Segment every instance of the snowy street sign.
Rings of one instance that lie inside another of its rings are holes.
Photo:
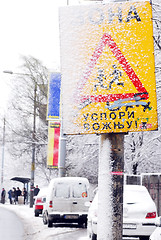
[[[144,2],[125,2],[100,4],[92,5],[65,7],[60,9],[60,23],[62,79],[62,108],[63,130],[64,134],[78,134],[119,132],[157,130],[157,104],[156,99],[155,72],[153,37],[152,14],[151,4],[147,1]]]

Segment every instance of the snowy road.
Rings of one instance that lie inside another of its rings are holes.
[[[21,222],[22,222],[22,226],[24,226],[24,234],[23,238],[15,238],[17,239],[10,238],[8,239],[4,237],[3,239],[8,240],[12,239],[13,240],[35,240],[39,239],[43,240],[62,239],[67,240],[69,235],[69,239],[80,240],[89,240],[87,236],[87,230],[85,229],[79,228],[75,226],[69,226],[71,225],[65,226],[53,226],[52,228],[48,228],[47,225],[43,224],[42,216],[38,217],[34,217],[34,209],[29,207],[28,205],[12,205],[6,204],[4,205],[0,204],[0,208],[3,211],[7,212],[11,212],[11,215],[17,215]],[[11,227],[6,221],[6,231],[9,232]],[[15,223],[13,220],[12,224],[12,228],[13,227]],[[18,231],[16,227],[16,230],[18,233],[19,229]],[[0,216],[3,216],[1,214],[0,212]],[[0,217],[1,221],[3,219]]]
[[[47,225],[43,224],[42,216],[38,217],[34,217],[34,209],[29,207],[28,205],[18,205],[0,204],[0,239],[11,240],[39,240],[37,239],[46,240],[72,240],[70,239],[79,240],[90,240],[87,236],[87,229],[78,228],[73,226],[63,226],[65,227],[59,226],[53,226],[52,228],[48,228]],[[137,240],[139,239],[129,238],[123,238],[123,240]]]
[[[51,236],[45,240],[72,240],[70,239],[79,240],[85,240],[89,239],[87,237],[87,229],[76,229],[71,232],[69,232],[57,235],[58,236],[53,235],[55,236]]]
[[[7,208],[0,207],[0,229],[1,239],[10,240],[21,240],[23,239],[24,231],[23,225],[21,221],[17,215],[13,212],[9,210],[5,209]]]

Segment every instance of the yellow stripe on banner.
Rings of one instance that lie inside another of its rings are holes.
[[[53,166],[53,158],[54,144],[54,133],[55,129],[50,126],[50,122],[49,124],[48,129],[48,151],[47,162],[47,166]]]

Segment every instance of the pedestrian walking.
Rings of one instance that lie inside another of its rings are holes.
[[[19,187],[17,187],[16,194],[16,202],[18,202],[18,197],[21,196],[21,189],[20,191]]]
[[[34,189],[34,196],[37,196],[40,190],[37,184],[36,187]]]
[[[11,205],[12,203],[12,191],[11,188],[8,192],[8,197]]]
[[[23,198],[24,196],[24,204],[26,204],[27,197],[27,193],[26,188],[23,188],[22,193]]]
[[[5,204],[5,200],[6,192],[4,188],[2,188],[1,197],[1,203],[4,204]]]
[[[12,200],[14,204],[16,204],[17,194],[16,189],[17,188],[13,187],[12,196]]]

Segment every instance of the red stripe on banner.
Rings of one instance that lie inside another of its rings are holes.
[[[60,130],[60,126],[59,128],[55,128],[54,131],[54,142],[53,157],[53,166],[56,166],[54,167],[58,166],[58,162],[59,150],[59,142]]]

